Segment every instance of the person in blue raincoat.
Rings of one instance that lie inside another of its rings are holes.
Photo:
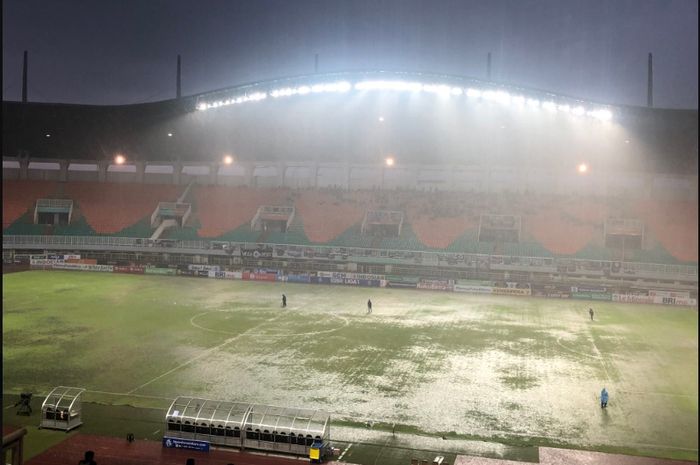
[[[604,387],[601,392],[600,399],[601,404],[601,408],[606,408],[607,406],[609,396],[608,392],[605,387]]]

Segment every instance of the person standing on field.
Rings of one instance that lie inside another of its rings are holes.
[[[607,407],[608,400],[609,396],[608,392],[605,387],[604,387],[601,392],[600,398],[601,406],[603,409]]]
[[[367,304],[367,314],[371,314],[372,312],[372,303],[370,299],[368,299]]]
[[[594,317],[594,312],[592,308],[589,308],[589,313],[591,321],[593,321]]]
[[[282,294],[282,308],[286,308],[287,304],[287,299],[285,294]]]

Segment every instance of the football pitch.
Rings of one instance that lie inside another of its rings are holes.
[[[698,460],[698,312],[693,309],[583,301],[485,296],[425,291],[71,272],[35,271],[3,275],[3,393],[14,394],[24,391],[44,394],[57,384],[87,388],[86,400],[104,405],[164,408],[178,395],[328,410],[332,419],[331,438],[347,442],[371,441],[371,431],[401,431],[429,442],[438,438],[490,441],[508,445],[532,444],[615,451],[693,460]],[[603,386],[611,393],[608,410],[600,409],[598,397]],[[281,309],[281,293],[288,296],[288,308]],[[373,301],[373,314],[366,314],[367,298]],[[587,313],[591,305],[596,313],[592,322]]]

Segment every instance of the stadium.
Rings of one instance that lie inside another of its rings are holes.
[[[199,463],[293,463],[291,456],[354,464],[473,463],[672,463],[697,460],[698,111],[619,106],[460,76],[405,72],[367,71],[304,75],[257,82],[160,102],[115,107],[3,101],[3,433],[24,427],[24,453],[31,463],[58,464],[94,443],[117,448],[122,457],[105,463],[150,463],[157,449],[159,463],[181,463],[191,455]],[[169,450],[162,445],[177,438],[206,446],[207,452]],[[33,393],[31,416],[13,414],[20,393]],[[601,410],[599,395],[604,386],[610,393],[610,406]]]

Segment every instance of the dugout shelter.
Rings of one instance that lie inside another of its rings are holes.
[[[81,397],[85,389],[75,387],[59,386],[53,389],[47,396],[42,404],[41,411],[41,421],[39,427],[53,429],[68,431],[82,425],[82,406]]]

